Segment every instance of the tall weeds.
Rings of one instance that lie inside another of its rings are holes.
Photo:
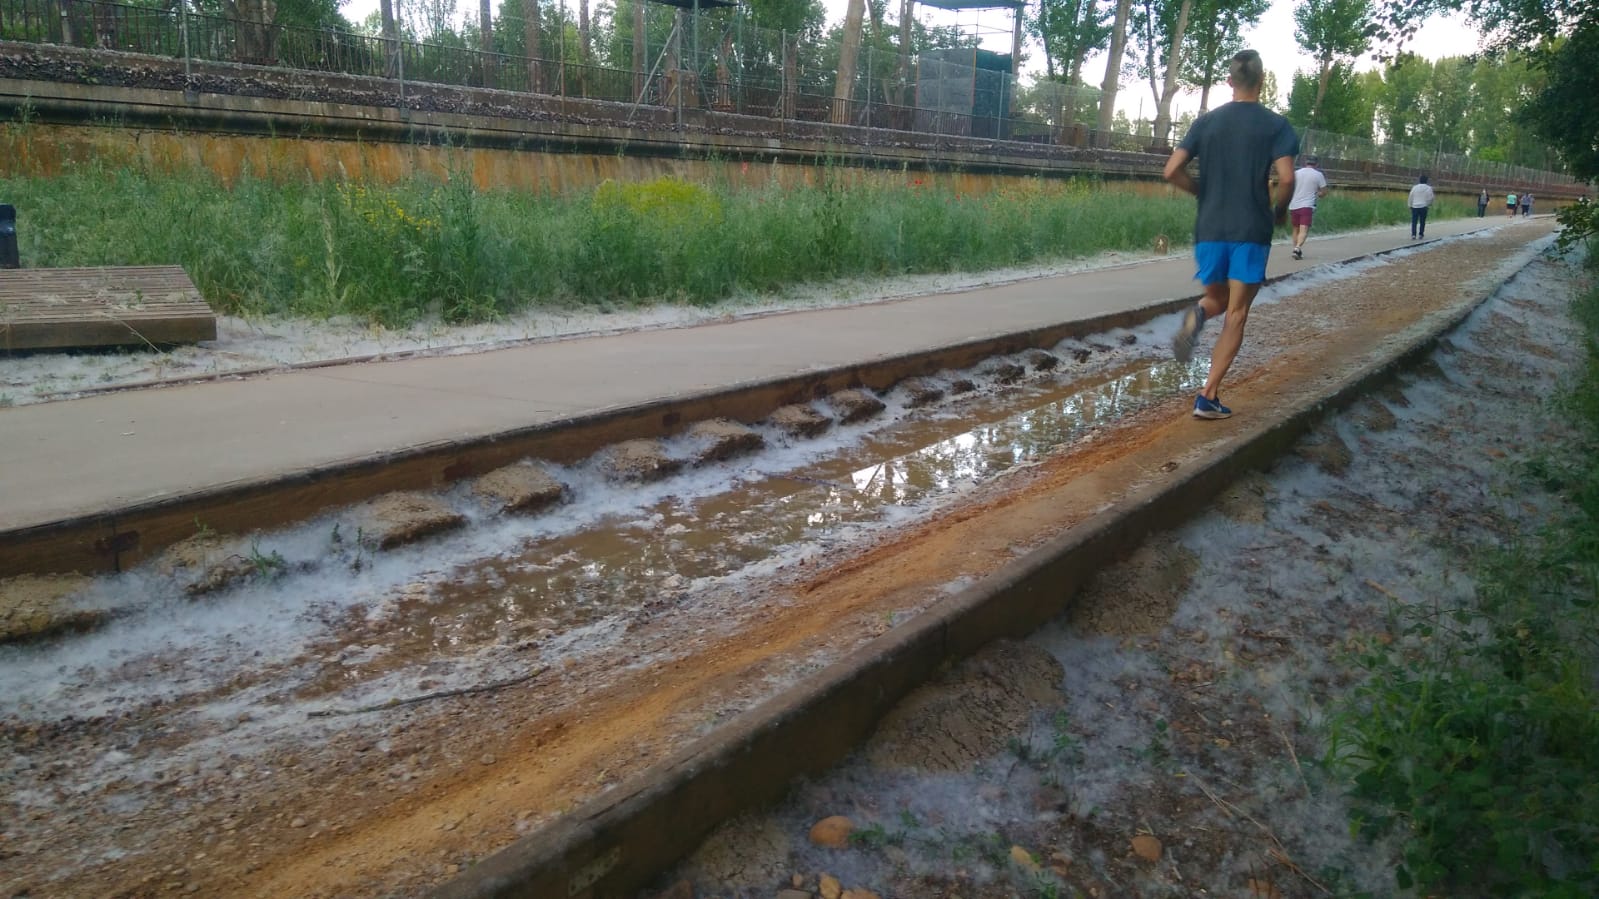
[[[0,179],[0,196],[19,207],[24,264],[36,267],[180,263],[219,309],[240,313],[354,317],[395,326],[431,316],[454,322],[490,320],[533,305],[612,307],[655,302],[711,304],[739,295],[846,277],[981,270],[1116,251],[1147,250],[1161,234],[1180,246],[1191,235],[1192,198],[1141,195],[1129,189],[1090,181],[1035,181],[978,197],[926,185],[910,174],[897,185],[848,183],[828,169],[816,187],[742,189],[669,180],[620,184],[564,196],[502,190],[477,191],[463,175],[388,185],[266,179],[245,174],[229,184],[201,171],[170,172],[90,164],[54,176]],[[1322,204],[1317,232],[1406,221],[1403,198],[1354,198],[1335,194]],[[1440,213],[1464,214],[1464,203]]]

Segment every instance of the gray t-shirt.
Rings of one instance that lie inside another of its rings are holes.
[[[1268,180],[1275,159],[1299,155],[1299,138],[1284,117],[1255,102],[1234,101],[1223,105],[1198,118],[1178,146],[1199,160],[1198,207],[1195,230],[1195,242],[1216,241],[1270,244],[1274,223]]]

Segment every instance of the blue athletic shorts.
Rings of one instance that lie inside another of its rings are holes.
[[[1195,255],[1197,266],[1196,279],[1206,286],[1228,280],[1234,280],[1247,284],[1261,284],[1265,281],[1266,266],[1270,248],[1268,244],[1261,244],[1238,242],[1206,241],[1195,244]]]

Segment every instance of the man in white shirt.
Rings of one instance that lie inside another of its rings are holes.
[[[1425,235],[1425,227],[1428,210],[1435,199],[1435,193],[1428,183],[1428,176],[1424,174],[1419,176],[1418,183],[1409,191],[1409,204],[1411,211],[1411,228],[1413,240],[1424,239]]]
[[[1293,259],[1303,259],[1303,244],[1307,241],[1317,200],[1327,192],[1327,180],[1317,167],[1319,159],[1314,154],[1304,158],[1304,165],[1295,172],[1294,190],[1289,207],[1289,215],[1293,231]]]

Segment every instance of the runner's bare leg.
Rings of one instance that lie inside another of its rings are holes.
[[[1245,284],[1233,279],[1207,287],[1203,303],[1208,317],[1213,314],[1213,309],[1220,311],[1222,293],[1226,294],[1225,319],[1222,330],[1214,345],[1209,373],[1202,395],[1215,402],[1218,398],[1219,385],[1233,362],[1241,346],[1250,307],[1262,284]]]

